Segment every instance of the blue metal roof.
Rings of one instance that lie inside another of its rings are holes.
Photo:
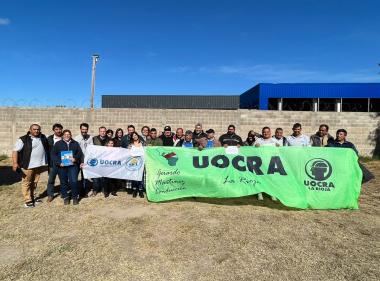
[[[380,83],[281,83],[277,84],[265,83],[260,83],[241,95],[241,108],[252,108],[252,102],[254,102],[259,109],[268,109],[268,99],[271,98],[380,98]],[[249,107],[245,106],[249,104]]]

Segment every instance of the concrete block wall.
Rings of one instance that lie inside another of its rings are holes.
[[[165,125],[170,125],[173,131],[178,127],[193,130],[195,124],[199,122],[203,124],[204,129],[213,128],[218,136],[226,132],[229,124],[234,124],[237,129],[237,133],[245,139],[249,130],[254,130],[260,132],[263,126],[270,126],[274,132],[275,127],[282,127],[286,135],[291,134],[291,126],[298,121],[303,127],[303,133],[310,135],[317,131],[320,123],[327,123],[330,127],[330,132],[333,136],[338,128],[345,128],[348,132],[348,139],[355,143],[361,155],[371,156],[375,148],[376,129],[379,132],[380,124],[380,115],[375,113],[338,112],[306,112],[276,111],[244,110],[214,110],[146,109],[95,109],[93,112],[87,109],[59,108],[27,108],[1,107],[0,112],[0,154],[10,154],[14,143],[19,137],[27,132],[31,123],[39,123],[42,127],[42,132],[47,135],[51,134],[51,128],[54,123],[60,123],[66,128],[71,130],[74,136],[79,133],[79,123],[88,122],[90,126],[90,134],[96,135],[98,127],[103,125],[114,130],[121,127],[125,132],[129,124],[133,124],[139,133],[142,126],[147,125],[162,131]]]

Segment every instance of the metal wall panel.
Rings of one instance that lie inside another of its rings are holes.
[[[102,95],[102,108],[157,108],[180,109],[239,109],[240,96],[236,95],[232,96],[200,96],[196,95],[188,96],[160,95]]]

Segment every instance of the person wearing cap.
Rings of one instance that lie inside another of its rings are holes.
[[[174,138],[173,140],[174,135],[171,131],[171,127],[169,126],[165,126],[164,129],[164,131],[160,137],[163,143],[163,146],[173,146],[174,144]]]
[[[192,148],[196,145],[194,145],[193,136],[193,132],[189,130],[188,129],[185,133],[185,138],[178,143],[177,146],[178,147],[188,148]]]
[[[243,145],[243,141],[242,141],[241,137],[235,134],[235,126],[231,124],[231,125],[228,126],[228,131],[227,133],[220,136],[219,140],[224,147],[231,146],[239,146]]]
[[[202,138],[199,143],[199,148],[208,148],[206,149],[217,147],[221,147],[221,145],[220,141],[215,138],[215,131],[211,128],[206,131],[207,137],[208,138],[204,139]]]
[[[163,144],[162,139],[158,137],[157,136],[157,132],[156,128],[151,128],[150,131],[149,137],[146,143],[147,146],[162,146]]]
[[[203,131],[201,123],[197,123],[195,126],[195,128],[193,134],[193,138],[194,146],[197,147],[199,146],[199,142],[203,142],[206,138],[207,140],[207,134]]]

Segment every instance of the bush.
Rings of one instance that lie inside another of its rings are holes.
[[[5,160],[9,158],[7,155],[3,154],[1,155],[0,156],[0,161],[1,161]]]

